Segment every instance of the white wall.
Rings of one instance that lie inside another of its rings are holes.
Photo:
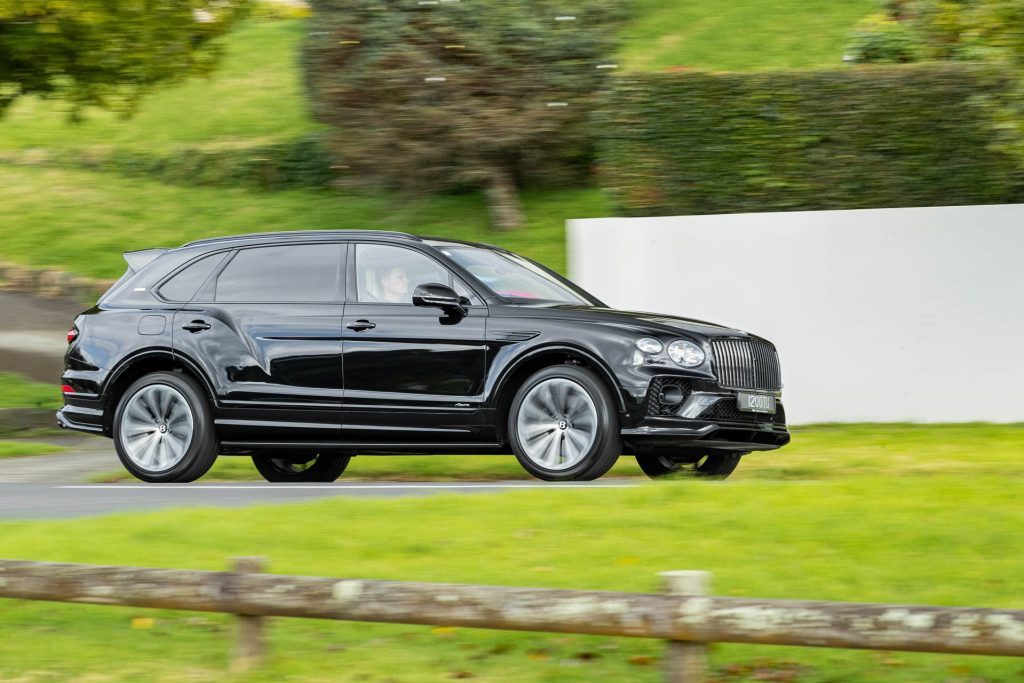
[[[569,277],[613,307],[675,314],[726,324],[764,336],[777,344],[782,364],[788,420],[793,423],[877,421],[955,422],[971,421],[1024,422],[1024,205],[994,206],[780,213],[652,218],[612,218],[569,221],[568,234]]]

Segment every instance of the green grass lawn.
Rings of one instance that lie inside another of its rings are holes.
[[[18,374],[6,372],[0,372],[0,409],[11,408],[28,408],[59,409],[62,404],[58,386],[31,381]]]
[[[0,459],[12,457],[22,457],[51,454],[65,450],[63,447],[46,443],[0,440]]]
[[[786,68],[837,67],[842,65],[843,51],[849,35],[856,23],[879,7],[878,0],[750,0],[722,2],[714,0],[634,0],[636,18],[626,30],[622,57],[623,67],[649,71],[680,67],[710,70],[748,71]]]
[[[713,571],[717,595],[1024,608],[1019,579],[1024,575],[1024,466],[1024,426],[973,425],[932,427],[863,425],[800,430],[791,449],[754,456],[726,483],[679,481],[642,484],[634,489],[559,490],[382,499],[339,499],[308,504],[227,510],[202,507],[71,521],[0,523],[0,557],[206,569],[225,568],[230,555],[268,555],[273,572],[329,576],[640,591],[656,591],[659,570],[700,569]],[[433,681],[468,675],[483,681],[659,681],[660,643],[636,640],[280,620],[271,625],[272,660],[266,669],[230,681]],[[1,601],[0,679],[121,681],[222,678],[230,642],[228,623],[223,617],[158,611]],[[716,680],[825,682],[1012,681],[1024,676],[1024,662],[1018,659],[718,645],[711,651]]]
[[[380,195],[357,195],[331,191],[299,190],[270,193],[257,193],[229,189],[177,187],[146,180],[84,171],[0,166],[0,202],[6,209],[0,228],[3,258],[44,266],[62,267],[83,275],[115,279],[125,270],[121,252],[156,246],[177,246],[192,238],[244,232],[296,229],[374,228],[412,231],[420,234],[469,239],[500,244],[563,271],[565,267],[564,221],[569,218],[606,214],[605,199],[598,190],[572,190],[526,193],[523,198],[528,212],[528,227],[517,232],[497,233],[489,230],[485,205],[478,195],[444,195],[420,199]]]

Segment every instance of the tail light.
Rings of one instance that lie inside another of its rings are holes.
[[[67,333],[67,342],[69,345],[74,342],[79,335],[79,331],[76,327],[72,327]]]
[[[75,393],[75,391],[70,385],[66,384],[62,384],[61,390],[63,394]]]

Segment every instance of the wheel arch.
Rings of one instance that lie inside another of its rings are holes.
[[[518,357],[506,366],[495,385],[492,402],[496,435],[499,441],[507,443],[507,420],[515,394],[529,376],[544,368],[566,364],[573,364],[585,367],[595,372],[604,383],[614,398],[616,407],[620,412],[627,409],[623,394],[613,372],[597,355],[586,349],[572,344],[556,343],[532,349]]]
[[[196,364],[186,357],[174,353],[168,349],[150,349],[124,359],[111,373],[104,385],[101,398],[104,409],[104,433],[109,436],[112,434],[114,416],[121,397],[131,384],[143,376],[157,372],[177,372],[191,377],[200,383],[212,408],[215,404],[213,387]]]

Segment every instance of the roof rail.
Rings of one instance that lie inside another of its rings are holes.
[[[204,245],[232,241],[256,239],[298,237],[339,237],[362,236],[370,237],[377,236],[390,237],[422,241],[420,237],[407,233],[395,231],[373,230],[323,230],[285,231],[254,233],[234,235],[202,239],[189,242],[182,246],[191,246]]]

